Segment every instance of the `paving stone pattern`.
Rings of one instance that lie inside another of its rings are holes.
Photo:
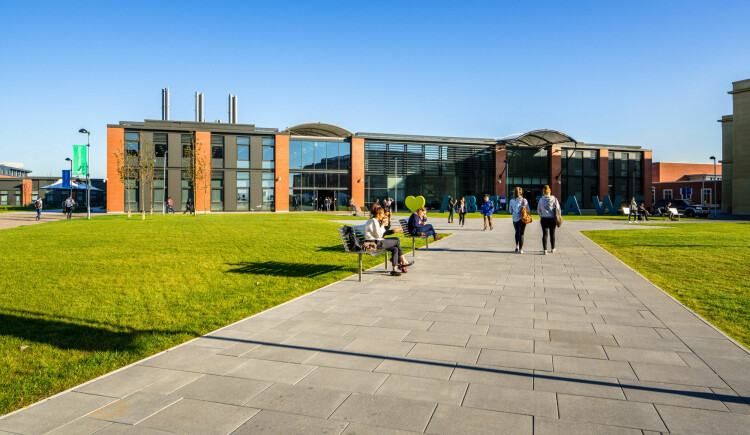
[[[0,433],[151,434],[174,433],[394,433],[464,434],[469,433],[741,433],[750,431],[750,355],[731,341],[578,232],[582,229],[629,229],[637,226],[606,222],[566,222],[557,234],[558,252],[543,257],[538,221],[527,227],[525,255],[514,254],[511,221],[499,218],[493,231],[481,231],[480,220],[468,220],[465,229],[437,221],[438,227],[455,235],[418,252],[416,265],[398,279],[385,275],[381,266],[366,272],[362,283],[351,277],[276,308],[247,319],[0,419]]]

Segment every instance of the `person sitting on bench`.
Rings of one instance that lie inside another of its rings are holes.
[[[439,240],[443,237],[438,235],[431,224],[426,224],[426,209],[423,206],[411,215],[408,222],[408,228],[411,235],[420,237],[427,236],[427,237],[432,236],[435,241]]]
[[[398,237],[388,238],[384,238],[384,235],[391,234],[395,232],[402,232],[401,228],[395,228],[391,230],[387,230],[390,224],[382,207],[375,205],[371,212],[371,219],[366,222],[364,235],[365,241],[372,241],[376,243],[378,250],[390,251],[393,270],[390,275],[397,276],[407,272],[406,267],[411,266],[413,263],[408,262],[404,256],[400,241]]]
[[[643,202],[639,205],[638,210],[638,212],[640,216],[642,216],[645,220],[646,221],[650,220],[648,219],[649,213],[645,206]]]

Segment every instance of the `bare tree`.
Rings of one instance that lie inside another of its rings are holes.
[[[131,192],[133,188],[138,170],[138,157],[137,153],[133,153],[128,150],[123,148],[122,151],[115,153],[116,165],[117,174],[124,186],[125,190],[127,207],[128,218],[131,218]]]
[[[194,213],[196,193],[199,190],[203,192],[204,215],[206,212],[206,199],[209,182],[208,177],[207,164],[207,160],[202,154],[197,151],[197,147],[196,132],[191,132],[191,141],[187,148],[183,150],[183,157],[187,179],[190,183],[193,193],[193,215]]]
[[[154,147],[152,142],[142,140],[142,132],[138,154],[138,173],[140,200],[140,205],[142,217],[142,220],[145,220],[145,196],[146,198],[145,186],[149,186],[151,199],[150,214],[153,214],[153,207],[152,209],[153,199],[154,167],[155,166],[154,153]]]

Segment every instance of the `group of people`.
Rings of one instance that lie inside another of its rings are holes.
[[[633,217],[633,221],[637,221],[641,217],[647,221],[649,220],[648,217],[650,214],[646,208],[644,203],[642,202],[638,205],[634,197],[631,197],[629,208],[628,223],[630,223]],[[671,203],[667,203],[667,211],[672,204]]]
[[[379,198],[375,200],[374,205],[382,207],[387,213],[391,213],[392,212],[395,205],[395,200],[389,197],[383,200],[382,205]]]
[[[335,199],[331,197],[324,197],[320,203],[319,203],[321,211],[325,211],[327,212],[331,211],[335,211]]]

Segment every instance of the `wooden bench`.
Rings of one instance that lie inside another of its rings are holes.
[[[408,238],[412,240],[412,248],[413,258],[415,259],[416,248],[415,245],[415,239],[420,238],[426,240],[426,250],[429,250],[429,236],[412,236],[409,231],[408,224],[408,219],[400,219],[399,222],[403,231],[403,237]]]
[[[347,253],[358,254],[358,270],[359,280],[361,283],[362,277],[362,254],[368,254],[374,257],[383,253],[385,253],[385,269],[388,270],[388,251],[383,250],[367,251],[358,251],[353,249],[345,233],[344,227],[340,227],[338,230],[343,245]],[[356,235],[360,242],[364,243],[364,225],[360,225],[352,227]]]

